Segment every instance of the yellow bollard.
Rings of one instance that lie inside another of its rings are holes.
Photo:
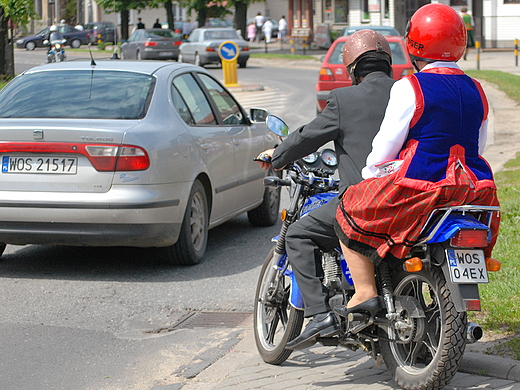
[[[236,87],[241,85],[238,84],[237,69],[237,61],[239,54],[239,47],[235,42],[231,41],[222,42],[218,49],[218,53],[221,60],[223,73],[224,83],[225,87]]]
[[[515,59],[515,66],[518,66],[518,57],[519,53],[518,48],[518,39],[515,39],[514,42],[515,47],[514,51]]]
[[[292,37],[290,40],[290,47],[291,45],[290,50],[291,54],[294,55],[295,53],[294,43],[294,39]]]
[[[477,52],[476,56],[477,64],[477,70],[480,70],[480,41],[476,41],[475,44],[475,45]]]

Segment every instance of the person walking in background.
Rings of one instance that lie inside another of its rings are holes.
[[[267,19],[264,23],[262,27],[262,31],[264,35],[266,43],[270,43],[272,35],[272,31],[273,25],[272,21],[269,19]]]
[[[248,25],[247,30],[247,36],[248,40],[252,42],[255,38],[256,36],[256,26],[254,22],[252,22]]]
[[[287,35],[287,22],[284,15],[283,15],[279,21],[278,34],[278,39],[284,39]]]
[[[141,18],[138,18],[138,22],[136,26],[136,29],[145,29],[145,27],[144,23],[143,23]]]
[[[473,17],[469,14],[467,13],[468,9],[465,6],[461,8],[461,15],[465,25],[467,34],[467,40],[466,49],[464,53],[463,59],[466,60],[467,58],[467,54],[468,48],[471,48],[475,46],[475,42],[473,33],[474,23]]]
[[[255,20],[256,32],[255,40],[259,42],[261,41],[262,37],[262,28],[265,21],[265,19],[262,15],[261,12],[258,12],[254,19]]]
[[[153,25],[153,28],[162,28],[161,23],[160,25],[159,19],[156,19],[156,21]]]
[[[190,20],[191,19],[187,19],[187,22],[183,24],[182,29],[182,35],[183,35],[185,39],[187,39],[191,33],[193,26]]]

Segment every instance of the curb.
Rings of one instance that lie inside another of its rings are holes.
[[[507,358],[503,358],[495,356],[471,352],[466,352],[463,357],[463,359],[458,371],[470,374],[485,376],[518,382],[520,382],[520,361]]]

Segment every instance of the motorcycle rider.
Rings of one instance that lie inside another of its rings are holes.
[[[345,43],[342,52],[343,60],[354,86],[336,89],[330,92],[325,109],[313,121],[291,133],[276,149],[268,149],[259,155],[260,165],[265,169],[273,168],[279,170],[289,163],[310,154],[329,141],[334,141],[335,150],[337,155],[340,181],[340,195],[349,186],[359,183],[362,179],[360,172],[371,149],[371,143],[382,121],[392,85],[391,51],[388,43],[382,35],[372,30],[361,30],[350,36]],[[309,347],[315,343],[317,337],[331,336],[338,332],[339,327],[328,303],[328,292],[322,283],[323,271],[320,259],[316,254],[321,250],[329,252],[340,245],[334,230],[335,213],[340,199],[336,197],[324,205],[316,209],[289,227],[286,238],[286,249],[305,303],[304,317],[313,317],[299,337],[287,343],[287,349],[299,349]]]
[[[383,261],[405,258],[413,244],[418,241],[421,230],[433,209],[467,204],[499,206],[491,167],[482,156],[486,141],[488,105],[484,91],[478,82],[465,75],[456,63],[462,56],[466,47],[466,31],[462,18],[448,5],[431,3],[419,8],[410,20],[406,35],[406,46],[415,66],[420,72],[394,83],[383,123],[373,142],[373,148],[361,173],[366,180],[346,190],[337,212],[337,233],[355,285],[355,294],[340,315],[365,311],[374,316],[381,307],[374,276],[374,267]],[[485,257],[489,258],[498,233],[499,215],[494,215],[491,222],[492,240],[484,250]],[[386,172],[381,168],[395,160]]]
[[[60,32],[58,26],[54,25],[52,25],[49,30],[50,34],[48,40],[49,41],[48,46],[48,53],[50,53],[52,49],[53,46],[57,43],[61,43],[64,38],[63,34]],[[55,53],[56,56],[59,53]],[[49,62],[49,59],[47,59],[47,62]]]

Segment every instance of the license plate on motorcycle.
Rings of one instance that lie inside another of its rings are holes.
[[[454,283],[488,283],[488,276],[485,263],[484,251],[471,249],[466,250],[458,249],[447,249],[446,252],[451,280]]]
[[[2,173],[25,173],[29,174],[33,173],[52,174],[76,174],[77,170],[78,162],[76,157],[60,156],[32,157],[10,156],[2,156]]]

